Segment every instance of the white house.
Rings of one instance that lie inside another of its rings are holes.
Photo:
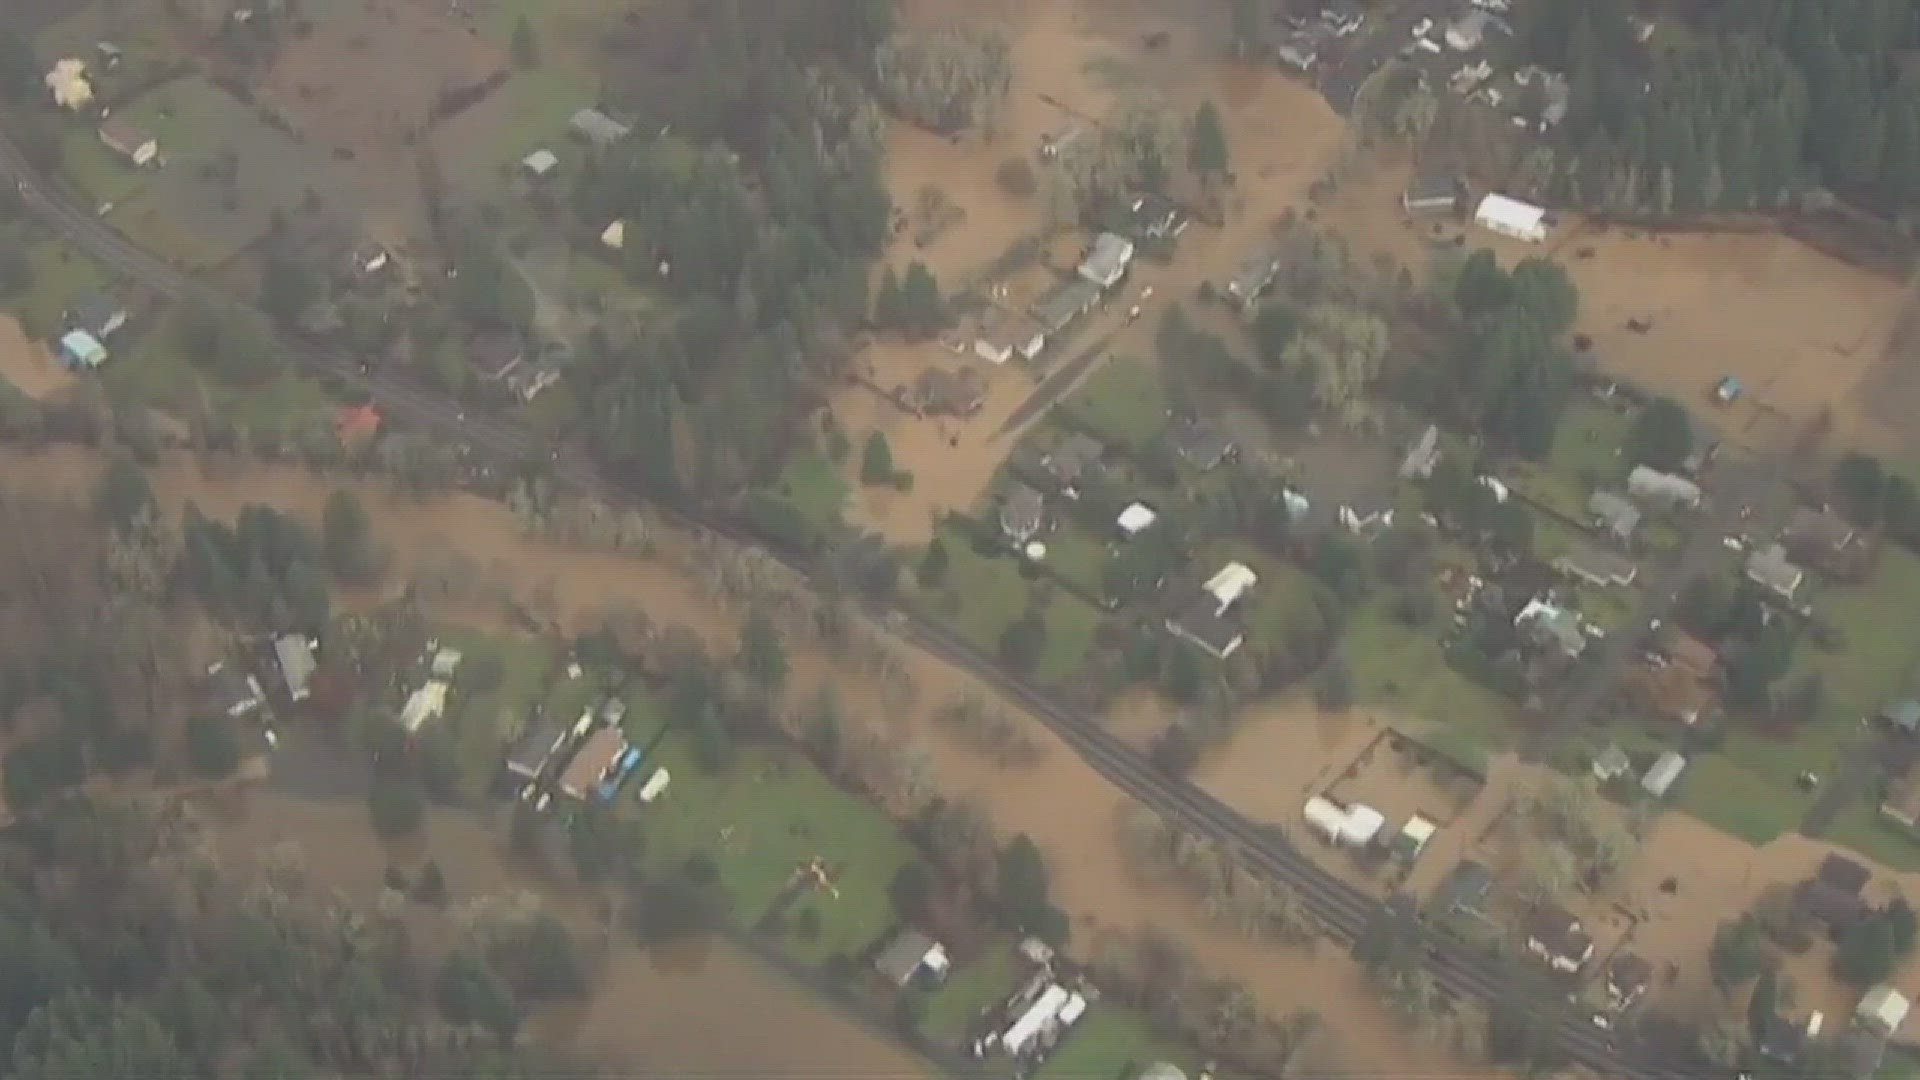
[[[522,166],[533,177],[543,179],[551,175],[557,170],[560,163],[557,155],[550,150],[543,148],[534,151],[522,159]]]
[[[1535,243],[1544,241],[1547,234],[1544,209],[1495,193],[1490,193],[1481,200],[1474,214],[1475,223],[1490,231],[1519,240]]]
[[[1697,506],[1703,495],[1698,484],[1684,477],[1659,471],[1644,465],[1636,465],[1629,474],[1627,487],[1630,494],[1637,497],[1660,499],[1670,503]]]
[[[430,721],[444,714],[449,686],[447,682],[436,679],[428,682],[414,691],[403,705],[399,718],[400,726],[409,734],[413,734]]]
[[[1132,241],[1113,233],[1103,232],[1096,237],[1090,251],[1078,269],[1079,276],[1104,290],[1113,287],[1123,278],[1135,254],[1135,247]]]
[[[1256,584],[1258,579],[1256,573],[1242,563],[1230,562],[1207,581],[1203,587],[1204,591],[1212,595],[1222,609],[1229,607]]]
[[[600,235],[600,240],[603,245],[612,250],[623,250],[625,241],[626,223],[622,220],[616,219],[608,224]]]

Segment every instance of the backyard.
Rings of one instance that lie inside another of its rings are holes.
[[[1126,447],[1138,447],[1149,442],[1160,434],[1167,424],[1167,400],[1157,370],[1153,367],[1128,358],[1115,358],[1088,380],[1080,390],[1061,405],[1074,422],[1102,441]]]
[[[895,921],[888,889],[898,869],[913,857],[912,849],[880,811],[832,784],[809,761],[792,751],[755,746],[745,749],[723,774],[707,774],[701,769],[685,739],[669,733],[643,768],[666,767],[674,779],[668,795],[640,811],[646,829],[648,861],[659,867],[677,867],[694,853],[711,857],[742,926],[753,927],[783,894],[796,874],[817,858],[827,867],[828,889],[806,888],[785,914],[788,927],[803,910],[814,910],[819,921],[817,934],[790,933],[785,947],[800,960],[816,964],[835,954],[856,955]]]
[[[1504,696],[1467,678],[1447,662],[1444,647],[1434,627],[1411,627],[1395,615],[1391,597],[1373,597],[1353,614],[1339,649],[1351,672],[1355,700],[1363,706],[1382,708],[1392,715],[1396,727],[1471,769],[1484,769],[1489,756],[1513,746],[1517,735],[1513,704]]]
[[[1022,617],[1040,594],[1045,638],[1032,672],[1041,683],[1055,683],[1077,671],[1093,641],[1103,614],[1100,610],[1041,577],[1036,569],[1030,581],[1013,552],[982,554],[967,534],[950,526],[938,535],[950,562],[942,580],[932,587],[921,586],[913,595],[913,603],[930,616],[948,625],[977,648],[995,655],[1008,628]]]

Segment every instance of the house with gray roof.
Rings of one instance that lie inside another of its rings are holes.
[[[576,111],[569,120],[569,127],[575,135],[596,146],[607,147],[625,139],[631,134],[631,128],[595,108],[588,107]]]
[[[1024,545],[1040,531],[1044,523],[1044,497],[1030,486],[1016,482],[1010,484],[1003,498],[999,516],[1001,532],[1016,545]]]
[[[1638,506],[1629,499],[1615,492],[1602,490],[1593,492],[1586,507],[1595,527],[1603,530],[1622,543],[1630,542],[1641,521],[1642,515]]]
[[[1745,569],[1745,577],[1785,600],[1791,600],[1804,580],[1804,571],[1790,562],[1783,544],[1773,543],[1755,549],[1749,554]]]
[[[1096,237],[1087,255],[1077,269],[1080,277],[1103,290],[1112,288],[1124,277],[1135,254],[1135,246],[1132,241],[1114,233],[1104,232]]]
[[[1101,286],[1083,278],[1076,278],[1059,285],[1045,293],[1030,306],[1029,313],[1039,325],[1045,336],[1052,337],[1089,311],[1098,303],[1102,293]]]
[[[1576,543],[1554,560],[1553,567],[1559,572],[1596,586],[1628,586],[1637,578],[1637,566],[1632,560],[1589,543]]]

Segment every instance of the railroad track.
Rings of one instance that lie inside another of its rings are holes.
[[[899,638],[975,675],[1029,709],[1107,780],[1184,828],[1228,847],[1251,869],[1296,891],[1331,938],[1350,945],[1382,907],[1380,901],[1318,866],[1273,829],[1261,827],[1192,784],[1165,774],[1089,717],[1072,711],[1019,679],[944,628],[900,607],[870,602],[864,614]],[[793,553],[781,551],[698,509],[662,505],[634,487],[610,481],[589,463],[533,437],[513,422],[467,413],[460,404],[304,342],[281,337],[288,359],[361,388],[395,414],[453,435],[509,462],[548,457],[557,476],[610,503],[647,503],[683,525],[766,551],[811,583],[811,567]],[[99,219],[60,197],[0,130],[0,175],[15,184],[25,206],[71,243],[130,278],[170,298],[193,296],[228,305],[236,300],[124,239]],[[1454,939],[1429,934],[1425,946],[1429,969],[1440,989],[1453,996],[1493,1003],[1516,985],[1498,961]],[[1581,1015],[1563,1016],[1557,1033],[1571,1059],[1594,1070],[1645,1080],[1684,1080],[1684,1075],[1630,1055]]]

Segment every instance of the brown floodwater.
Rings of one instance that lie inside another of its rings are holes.
[[[850,714],[925,752],[940,793],[977,796],[1004,834],[1026,832],[1047,855],[1058,903],[1073,916],[1082,942],[1102,931],[1165,930],[1189,945],[1205,970],[1244,981],[1267,1010],[1280,1013],[1307,1006],[1323,1015],[1339,1062],[1356,1069],[1410,1069],[1432,1061],[1434,1051],[1413,1046],[1364,982],[1358,967],[1332,947],[1312,951],[1260,946],[1209,925],[1189,896],[1143,883],[1130,869],[1119,844],[1117,822],[1127,799],[1038,723],[968,676],[922,653],[900,648],[898,655],[918,690],[910,707],[886,709],[873,681],[806,649],[794,649],[790,698],[805,703],[823,679],[833,679]],[[418,503],[375,481],[341,483],[281,465],[224,469],[209,477],[189,455],[170,453],[150,473],[157,497],[173,512],[189,497],[210,514],[231,514],[247,502],[265,502],[314,520],[332,489],[352,487],[373,513],[375,531],[404,567],[426,551],[450,548],[503,572],[501,579],[523,597],[548,582],[565,621],[593,617],[613,597],[641,605],[658,622],[677,621],[696,628],[720,644],[732,639],[734,624],[678,569],[661,561],[600,555],[525,537],[506,508],[475,497],[456,494]],[[1027,721],[1044,753],[1032,766],[1009,769],[953,742],[927,717],[933,708],[963,693],[976,695]],[[101,467],[97,451],[57,448],[34,453],[0,448],[0,471],[9,487],[85,497]],[[447,831],[435,817],[434,855],[446,864],[453,849],[494,845],[480,836]],[[327,872],[377,887],[379,870],[365,859]],[[327,834],[371,840],[360,806]],[[328,859],[349,856],[329,848]]]

